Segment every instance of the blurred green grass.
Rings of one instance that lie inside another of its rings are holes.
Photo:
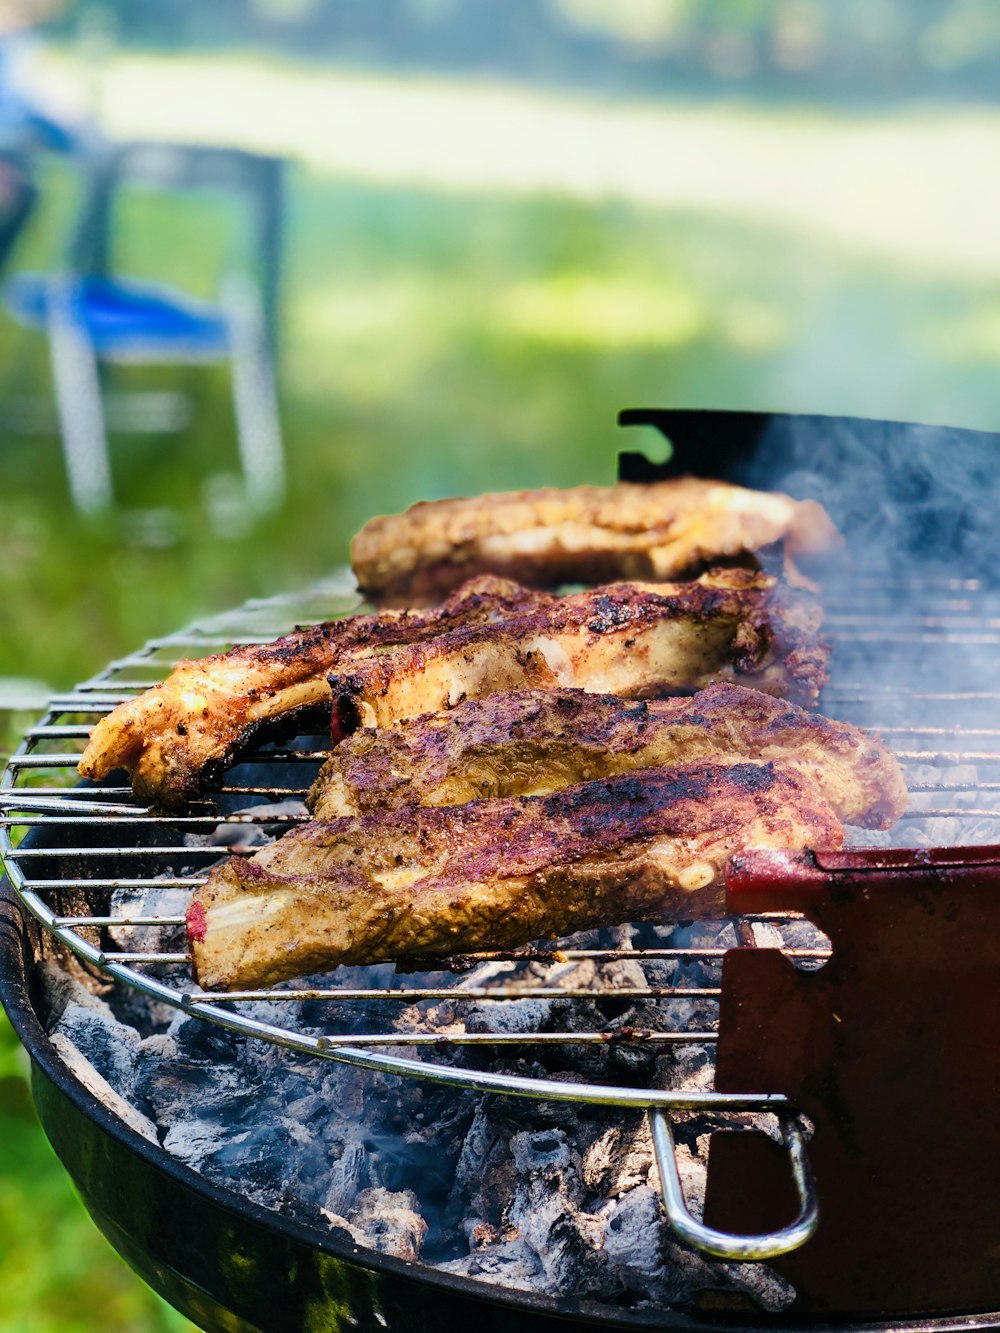
[[[290,194],[282,394],[291,493],[284,513],[244,530],[232,487],[237,469],[226,374],[223,368],[115,369],[110,380],[117,388],[182,387],[197,408],[192,426],[177,435],[115,439],[115,473],[122,513],[84,523],[69,505],[57,438],[5,431],[0,443],[4,482],[0,498],[0,675],[30,676],[64,688],[111,657],[202,612],[313,579],[347,557],[349,535],[369,516],[433,496],[491,488],[611,479],[620,438],[613,419],[620,406],[646,404],[822,411],[990,425],[1000,420],[1000,384],[993,369],[1000,346],[1000,282],[936,276],[840,250],[795,232],[719,218],[548,199],[476,198],[355,186],[294,172]],[[220,206],[209,200],[168,221],[142,196],[123,219],[124,257],[129,269],[200,289],[224,230]],[[8,406],[51,401],[44,339],[6,324],[0,334],[0,397]],[[18,258],[24,267],[52,262],[53,238],[43,226]],[[177,538],[134,515],[155,508],[173,510]]]
[[[7,323],[0,330],[0,476],[0,675],[30,678],[65,689],[115,657],[210,610],[305,583],[347,559],[349,536],[369,517],[423,498],[495,488],[611,480],[619,440],[614,412],[628,404],[752,408],[899,417],[988,427],[1000,421],[1000,284],[993,277],[943,277],[890,257],[874,258],[802,232],[738,218],[546,197],[480,196],[349,183],[299,168],[290,177],[281,392],[291,490],[283,513],[249,527],[239,507],[227,378],[222,369],[114,371],[113,387],[182,387],[196,407],[193,425],[176,436],[114,440],[120,508],[106,519],[85,521],[70,506],[56,436],[12,430],[23,405],[51,402],[44,341]],[[0,1037],[0,1333],[181,1329],[185,1324],[130,1277],[90,1226],[33,1121],[15,1041],[5,1025]],[[226,210],[216,199],[195,200],[166,215],[152,198],[138,195],[122,211],[122,258],[128,270],[206,292],[213,261],[228,243]],[[52,173],[36,225],[14,267],[55,266],[75,188],[66,173]],[[25,718],[0,715],[0,750],[13,744]]]

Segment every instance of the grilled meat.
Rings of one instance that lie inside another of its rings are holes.
[[[723,482],[684,477],[655,483],[512,492],[416,504],[401,515],[374,518],[352,542],[352,564],[360,587],[383,605],[413,605],[434,599],[475,573],[493,571],[524,583],[544,585],[575,581],[592,583],[619,580],[665,581],[696,572],[712,564],[740,558],[782,540],[792,558],[822,553],[839,545],[840,537],[825,510],[816,501],[796,501],[784,494],[749,490]]]
[[[814,786],[843,822],[869,827],[888,827],[904,812],[907,796],[904,776],[896,759],[878,740],[850,724],[832,721],[751,689],[720,682],[691,697],[635,702],[574,690],[524,691],[496,694],[384,729],[361,728],[336,747],[309,794],[308,805],[314,817],[322,820],[394,809],[407,805],[448,806],[483,798],[549,794],[580,782],[651,767],[706,761],[725,763],[776,760]]]
[[[239,747],[265,722],[294,716],[307,707],[330,701],[327,674],[348,662],[355,664],[389,645],[420,642],[465,625],[486,624],[552,599],[489,576],[471,581],[438,609],[420,614],[400,612],[353,616],[296,631],[267,645],[240,645],[225,653],[179,663],[165,681],[115,708],[95,725],[78,767],[84,778],[100,779],[119,767],[131,773],[133,789],[140,799],[171,808],[194,797],[205,778],[229,764]]]
[[[470,581],[440,607],[424,613],[391,612],[354,616],[301,630],[265,645],[243,645],[201,660],[180,662],[165,681],[115,709],[96,724],[78,766],[82,776],[99,780],[118,767],[129,771],[136,796],[153,804],[174,808],[195,796],[204,780],[227,765],[258,728],[330,700],[329,676],[339,705],[334,716],[344,733],[375,719],[363,698],[366,681],[382,692],[386,673],[395,676],[380,702],[380,720],[430,711],[491,688],[564,684],[614,692],[646,694],[696,687],[717,675],[737,673],[766,690],[814,703],[824,676],[825,648],[814,638],[819,613],[809,600],[777,593],[773,579],[738,569],[705,576],[695,584],[649,590],[624,585],[564,599],[486,575]],[[504,679],[472,678],[505,669]]]
[[[330,675],[336,725],[346,734],[361,725],[381,727],[502,690],[567,687],[637,699],[689,691],[731,678],[774,695],[815,707],[826,673],[827,646],[816,637],[820,612],[815,602],[781,587],[773,577],[740,568],[711,571],[693,582],[671,585],[616,584],[542,602],[499,623],[471,624],[414,643],[386,648],[355,667]]]
[[[736,851],[752,847],[838,847],[844,829],[825,801],[807,783],[774,763],[727,766],[699,764],[645,770],[573,786],[555,795],[484,800],[446,808],[403,807],[388,818],[368,816],[305,824],[251,858],[233,858],[211,872],[205,885],[196,891],[186,915],[197,979],[203,987],[225,989],[268,984],[343,964],[363,964],[512,946],[603,925],[642,919],[687,919],[719,910],[724,863]]]

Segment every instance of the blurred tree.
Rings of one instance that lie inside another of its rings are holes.
[[[397,67],[487,69],[521,78],[539,77],[655,92],[723,81],[749,87],[755,94],[864,92],[871,94],[969,93],[995,100],[999,89],[995,67],[1000,48],[1000,7],[995,0],[614,0],[398,0],[212,0],[174,0],[167,6],[147,0],[70,0],[56,26],[69,35],[86,15],[98,12],[113,23],[122,41],[130,45],[240,47],[254,44],[316,58],[365,61]]]

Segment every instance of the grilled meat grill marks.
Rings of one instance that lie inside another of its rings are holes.
[[[826,647],[817,639],[818,610],[811,600],[777,589],[775,579],[735,568],[706,575],[694,583],[651,588],[620,584],[564,599],[489,576],[473,579],[434,611],[353,616],[298,631],[268,645],[246,645],[196,661],[180,662],[165,681],[115,709],[95,726],[78,768],[84,777],[100,780],[119,767],[130,772],[136,796],[156,806],[177,807],[195,796],[206,779],[225,767],[259,727],[331,700],[329,676],[334,683],[336,738],[361,724],[421,714],[494,689],[569,684],[597,691],[648,694],[695,688],[717,678],[735,675],[768,691],[814,705],[825,674]]]
[[[775,578],[741,568],[710,571],[691,582],[665,585],[617,584],[547,601],[506,617],[502,624],[466,625],[421,641],[387,648],[356,666],[330,675],[335,717],[348,731],[353,725],[382,726],[504,690],[566,687],[633,698],[689,692],[720,680],[734,680],[814,708],[826,676],[827,647],[817,636],[820,614],[815,601],[780,586]]]
[[[645,919],[686,919],[720,910],[722,869],[730,855],[745,847],[837,848],[844,832],[832,810],[810,785],[776,764],[725,765],[698,764],[647,770],[573,786],[555,795],[483,800],[446,808],[404,807],[388,818],[367,816],[312,823],[291,832],[252,858],[233,858],[213,870],[188,907],[188,931],[198,982],[207,989],[265,985],[336,966],[436,956],[520,944],[609,923]]]
[[[115,709],[96,724],[78,767],[84,777],[100,780],[119,767],[131,773],[133,789],[142,801],[173,808],[194,797],[206,777],[227,765],[260,725],[330,701],[326,675],[343,661],[358,662],[391,644],[413,643],[465,624],[489,622],[550,599],[504,580],[486,577],[471,581],[438,609],[417,614],[395,612],[353,616],[300,630],[267,645],[243,645],[201,660],[180,662],[165,681]]]
[[[621,579],[663,581],[694,573],[712,564],[743,557],[781,540],[792,559],[836,549],[841,539],[823,507],[814,501],[796,501],[784,494],[754,491],[722,482],[683,477],[655,483],[510,492],[416,504],[402,515],[380,517],[368,522],[352,542],[352,563],[360,587],[384,605],[411,605],[436,598],[474,574],[487,571],[512,577],[525,584],[596,583]]]
[[[875,739],[849,724],[835,722],[745,687],[719,683],[689,698],[636,702],[574,690],[522,691],[494,695],[385,729],[360,729],[335,748],[313,787],[308,802],[314,817],[324,820],[416,805],[459,805],[474,799],[547,794],[578,783],[644,768],[694,762],[778,761],[811,783],[845,823],[886,828],[902,814],[906,803],[905,780],[897,760]]]

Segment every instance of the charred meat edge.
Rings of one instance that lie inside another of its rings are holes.
[[[134,794],[152,804],[173,809],[194,798],[207,780],[222,771],[251,738],[267,725],[291,723],[312,708],[330,706],[326,674],[345,658],[357,663],[389,644],[416,641],[471,621],[500,617],[548,597],[500,579],[474,579],[434,612],[363,614],[299,629],[269,644],[238,645],[227,652],[178,663],[166,680],[115,708],[95,725],[78,766],[82,776],[99,781],[118,768],[130,772]]]
[[[814,708],[827,674],[828,645],[817,634],[821,614],[815,600],[781,586],[772,576],[736,568],[712,571],[687,584],[615,584],[571,595],[506,618],[502,624],[467,625],[418,643],[395,646],[330,676],[335,724],[346,732],[357,726],[389,726],[399,720],[455,706],[467,699],[515,689],[570,687],[635,699],[690,692],[719,680],[733,680]]]

